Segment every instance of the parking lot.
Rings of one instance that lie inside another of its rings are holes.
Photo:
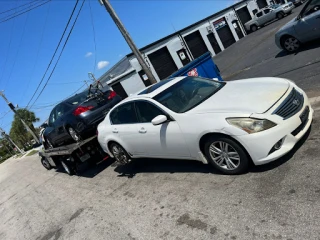
[[[16,159],[11,159],[0,165],[0,239],[37,239],[41,240],[58,239],[227,239],[320,239],[320,157],[318,153],[320,138],[320,102],[315,101],[313,105],[315,112],[312,128],[290,153],[279,160],[267,165],[256,167],[252,166],[247,174],[236,176],[221,175],[210,167],[195,161],[161,160],[140,159],[126,166],[118,166],[110,159],[81,172],[80,176],[71,176],[56,170],[47,171],[43,168],[37,155]],[[244,38],[214,58],[226,80],[254,77],[276,76],[292,79],[307,92],[310,98],[320,96],[320,48],[316,42],[306,46],[298,53],[287,55],[274,45],[274,33],[284,24],[297,15],[302,7],[298,7],[291,16],[275,22]]]

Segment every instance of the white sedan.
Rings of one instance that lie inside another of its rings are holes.
[[[126,163],[135,158],[161,158],[198,160],[204,163],[209,163],[221,171],[228,174],[237,174],[247,171],[250,160],[256,165],[264,164],[279,158],[291,150],[298,141],[308,130],[312,121],[313,111],[305,93],[291,81],[277,78],[259,78],[226,82],[222,82],[196,77],[178,77],[159,82],[128,98],[118,104],[109,112],[104,120],[98,127],[98,140],[104,151],[121,163]]]

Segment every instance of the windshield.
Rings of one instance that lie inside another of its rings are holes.
[[[182,80],[178,82],[159,94],[154,97],[154,99],[166,107],[173,111],[178,113],[182,113],[188,111],[201,103],[207,99],[215,93],[225,85],[225,83],[203,78],[195,77],[187,77]]]
[[[280,7],[280,5],[278,4],[273,4],[275,5],[271,5],[270,8],[275,9]]]

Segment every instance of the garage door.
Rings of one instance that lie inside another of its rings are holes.
[[[257,4],[260,9],[264,8],[264,7],[268,6],[268,4],[266,0],[257,0]]]
[[[111,86],[114,91],[120,96],[121,96],[122,99],[125,99],[127,96],[128,98],[128,96],[124,89],[120,83],[117,83]]]
[[[185,40],[194,58],[195,59],[199,57],[205,53],[208,52],[207,46],[206,46],[204,41],[199,31],[196,31],[184,37]]]
[[[164,47],[148,55],[148,57],[160,79],[160,80],[164,79],[173,73],[178,70],[178,69],[167,48],[168,47]]]
[[[223,18],[214,22],[213,24],[217,32],[222,43],[225,49],[231,45],[236,42],[234,37],[225,18]]]
[[[246,6],[237,10],[236,11],[243,25],[252,19],[252,18],[247,7]]]
[[[216,55],[217,54],[222,51],[221,50],[221,49],[214,35],[214,33],[211,33],[207,35],[209,41],[212,46],[213,49]]]

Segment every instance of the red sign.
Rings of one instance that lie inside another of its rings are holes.
[[[193,69],[186,74],[189,76],[198,76],[197,68],[195,68]]]

